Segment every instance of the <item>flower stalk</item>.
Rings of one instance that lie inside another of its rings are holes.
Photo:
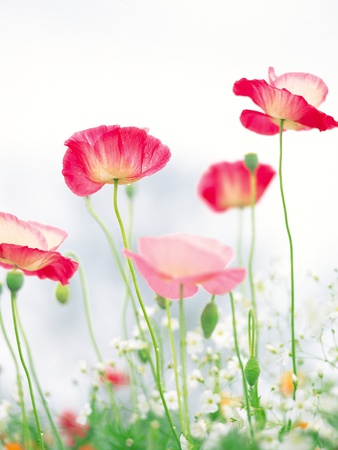
[[[283,154],[283,129],[284,119],[281,119],[279,129],[279,173],[280,189],[283,208],[284,214],[285,224],[288,237],[289,244],[290,260],[290,272],[291,294],[291,351],[293,372],[295,376],[295,380],[297,378],[296,345],[295,338],[295,299],[294,276],[294,262],[293,243],[290,229],[289,224],[284,191],[283,184],[283,174],[282,170]],[[295,381],[293,384],[294,388],[293,393],[293,400],[297,399],[296,398],[297,384]]]

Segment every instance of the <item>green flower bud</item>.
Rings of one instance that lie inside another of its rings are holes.
[[[159,295],[156,295],[155,298],[155,300],[160,308],[165,310],[166,308],[166,299],[163,297]],[[170,303],[171,305],[171,302]]]
[[[205,338],[210,338],[218,322],[219,318],[218,310],[217,305],[213,302],[209,302],[205,307],[202,313],[201,318],[201,324]]]
[[[246,154],[244,159],[246,167],[247,167],[253,175],[254,172],[258,165],[259,164],[257,155],[253,153],[248,153],[250,154]]]
[[[137,355],[138,353],[139,359],[140,359],[142,363],[147,363],[149,360],[149,351],[146,347],[145,349],[138,350]]]
[[[64,285],[66,286],[61,285],[61,283],[58,283],[56,288],[55,291],[55,295],[58,302],[62,304],[66,304],[68,301],[70,296],[70,292],[69,285]]]
[[[24,273],[18,270],[14,269],[13,270],[7,273],[6,282],[8,287],[12,293],[14,293],[20,290],[20,289],[23,285],[24,281]]]
[[[256,358],[249,358],[245,367],[245,373],[247,381],[250,386],[254,386],[256,383],[259,377],[260,373],[260,369],[258,361]]]
[[[127,185],[126,186],[125,191],[128,198],[131,199],[134,197],[135,189],[135,188],[134,184],[129,184]]]

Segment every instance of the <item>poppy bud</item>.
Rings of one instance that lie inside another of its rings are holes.
[[[70,294],[69,286],[67,285],[64,286],[59,283],[58,283],[56,288],[55,291],[55,295],[58,302],[62,304],[66,304],[68,302]]]
[[[255,170],[259,164],[257,155],[254,153],[248,153],[250,154],[246,154],[244,159],[245,161],[245,166],[249,169],[252,174],[254,174]]]
[[[201,319],[201,324],[203,331],[204,337],[208,339],[209,338],[210,338],[218,322],[219,317],[217,305],[213,302],[211,302],[207,304],[202,312]]]
[[[20,289],[23,285],[24,281],[24,276],[22,272],[15,269],[7,273],[6,282],[8,287],[12,293],[14,293],[20,290]]]
[[[250,386],[254,386],[256,383],[259,377],[260,373],[260,369],[258,361],[256,358],[249,358],[245,367],[245,373],[247,381]]]
[[[155,300],[160,308],[165,310],[166,308],[166,299],[163,297],[159,295],[156,295]]]

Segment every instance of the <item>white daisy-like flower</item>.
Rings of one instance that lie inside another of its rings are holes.
[[[188,331],[186,337],[186,350],[189,355],[196,355],[203,352],[204,348],[203,339],[202,334],[195,331]]]
[[[178,400],[177,393],[175,390],[171,390],[164,393],[164,397],[166,401],[169,410],[177,410],[178,408]]]
[[[206,414],[215,412],[218,410],[220,401],[221,399],[218,393],[213,393],[211,389],[204,391],[201,395],[199,399],[201,406],[201,412]]]
[[[217,349],[224,348],[231,348],[233,340],[232,335],[232,329],[224,322],[219,322],[216,326],[211,336],[211,338],[215,344]]]
[[[214,422],[216,423],[212,423],[210,431],[208,436],[205,442],[204,449],[205,450],[214,450],[218,448],[219,448],[219,444],[221,439],[227,435],[232,429],[232,425],[218,422]]]
[[[187,375],[187,384],[189,388],[191,390],[197,387],[199,383],[203,383],[204,381],[204,379],[202,373],[199,369],[195,369]]]
[[[155,415],[159,417],[163,416],[165,412],[159,392],[156,390],[155,390],[151,393],[151,397],[149,402],[150,408]]]

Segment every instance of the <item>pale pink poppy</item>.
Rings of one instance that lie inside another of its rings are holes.
[[[169,160],[171,155],[168,147],[164,145],[155,137],[148,135],[147,130],[134,127],[122,127],[115,125],[113,126],[100,126],[75,133],[64,143],[68,147],[63,160],[63,174],[67,185],[76,195],[87,196],[96,192],[106,184],[114,184],[114,180],[118,180],[119,185],[132,183],[146,176],[154,174],[165,166]]]
[[[9,269],[16,267],[20,269],[27,275],[35,275],[42,279],[48,278],[54,281],[58,281],[64,285],[68,283],[70,279],[78,268],[78,263],[69,258],[64,257],[56,250],[67,236],[66,232],[55,227],[45,225],[35,222],[19,220],[16,216],[6,213],[0,212],[0,266]]]
[[[168,235],[160,237],[144,237],[139,239],[138,244],[139,254],[124,249],[124,254],[133,260],[138,270],[144,278],[151,289],[159,295],[163,297],[175,300],[180,299],[180,290],[182,285],[184,298],[193,296],[198,290],[199,285],[203,286],[205,290],[212,294],[221,295],[231,291],[242,282],[245,276],[245,268],[227,268],[234,256],[234,252],[232,248],[224,245],[215,239],[206,238],[182,233],[174,235]]]
[[[251,205],[251,191],[250,172],[243,161],[235,162],[222,162],[211,165],[207,171],[202,176],[198,186],[198,193],[211,209],[217,212],[222,212],[234,207],[241,208]],[[259,163],[255,171],[256,185],[256,194],[255,203],[259,200],[270,183],[275,174],[275,170],[271,166]]]
[[[269,84],[264,80],[248,80],[244,78],[234,83],[233,90],[236,95],[250,97],[256,105],[262,109],[265,113],[249,110],[244,110],[241,115],[240,119],[243,126],[254,132],[265,135],[273,135],[279,132],[280,119],[284,119],[283,130],[304,130],[315,128],[324,131],[338,126],[338,122],[332,117],[325,114],[317,109],[325,99],[328,91],[327,87],[323,80],[311,74],[299,72],[292,72],[284,74],[280,76],[276,76],[274,69],[269,67]]]

